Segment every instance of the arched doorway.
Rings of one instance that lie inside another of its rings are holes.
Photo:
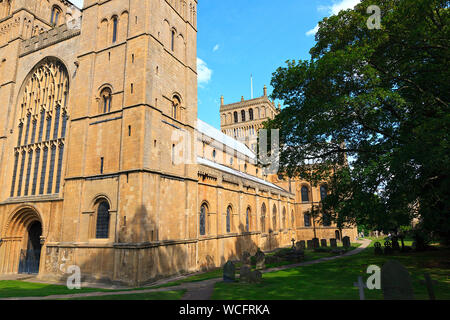
[[[21,249],[19,265],[19,273],[35,274],[39,273],[39,268],[41,251],[41,247],[40,238],[42,234],[42,224],[38,221],[33,221],[28,228],[26,236],[28,237],[27,242],[26,249]]]
[[[0,247],[0,257],[5,258],[0,260],[0,273],[7,274],[23,273],[34,274],[39,273],[40,260],[41,254],[43,229],[42,220],[40,214],[36,211],[34,207],[26,206],[15,211],[10,217],[5,227],[2,245]]]

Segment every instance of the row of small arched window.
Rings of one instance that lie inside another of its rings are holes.
[[[200,236],[206,235],[206,229],[208,209],[208,205],[206,203],[202,203],[200,210],[199,227]],[[226,232],[228,233],[232,232],[232,221],[233,210],[231,205],[228,205],[226,213]],[[250,232],[252,216],[251,208],[247,206],[245,221],[245,232]],[[266,207],[264,202],[261,207],[261,226],[262,232],[266,232]],[[277,208],[275,204],[273,207],[272,225],[274,231],[277,227]],[[286,208],[283,208],[282,221],[282,225],[283,229],[287,229],[287,215]],[[294,227],[295,223],[293,210],[291,213],[291,226]]]
[[[310,202],[310,190],[308,186],[302,186],[301,189],[301,201],[304,202]],[[321,185],[320,188],[320,192],[321,200],[324,200],[326,197],[328,192],[327,187],[326,185]]]

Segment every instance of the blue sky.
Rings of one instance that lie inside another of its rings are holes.
[[[254,97],[262,96],[263,92],[263,86],[267,84],[269,95],[272,90],[270,82],[273,73],[289,59],[309,59],[309,50],[314,44],[314,32],[318,22],[324,17],[336,13],[341,9],[353,8],[360,0],[229,0],[225,1],[213,0],[199,0],[198,9],[198,41],[197,45],[199,82],[198,93],[198,118],[220,129],[219,109],[220,105],[220,96],[224,95],[225,103],[240,101],[242,95],[246,99],[250,99],[251,93],[250,75],[253,74]],[[81,6],[82,0],[72,0],[75,4]]]

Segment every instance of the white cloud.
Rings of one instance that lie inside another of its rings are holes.
[[[317,23],[316,27],[306,32],[306,35],[309,36],[313,36],[317,33],[319,29],[319,25]]]
[[[219,50],[220,46],[219,44],[216,44],[213,49],[213,52],[215,52]]]
[[[197,64],[198,80],[198,84],[201,88],[202,87],[210,82],[213,72],[213,70],[209,69],[206,62],[199,58],[197,58]]]
[[[353,9],[357,4],[361,2],[361,0],[341,0],[337,1],[334,1],[333,5],[325,6],[319,6],[318,9],[320,11],[325,11],[330,15],[334,15],[338,14],[341,10]],[[314,36],[317,32],[319,30],[319,26],[318,25],[313,29],[309,30],[306,34],[308,36]]]

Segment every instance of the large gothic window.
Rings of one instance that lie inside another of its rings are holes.
[[[15,197],[32,196],[59,193],[62,177],[61,173],[65,140],[66,126],[68,117],[67,104],[69,85],[68,73],[64,65],[57,60],[47,58],[37,65],[26,79],[20,91],[17,130],[17,146],[13,149],[15,154],[10,196]]]
[[[109,227],[110,215],[109,211],[110,207],[107,201],[102,201],[98,206],[97,211],[96,232],[96,238],[99,239],[105,239],[109,238]]]

